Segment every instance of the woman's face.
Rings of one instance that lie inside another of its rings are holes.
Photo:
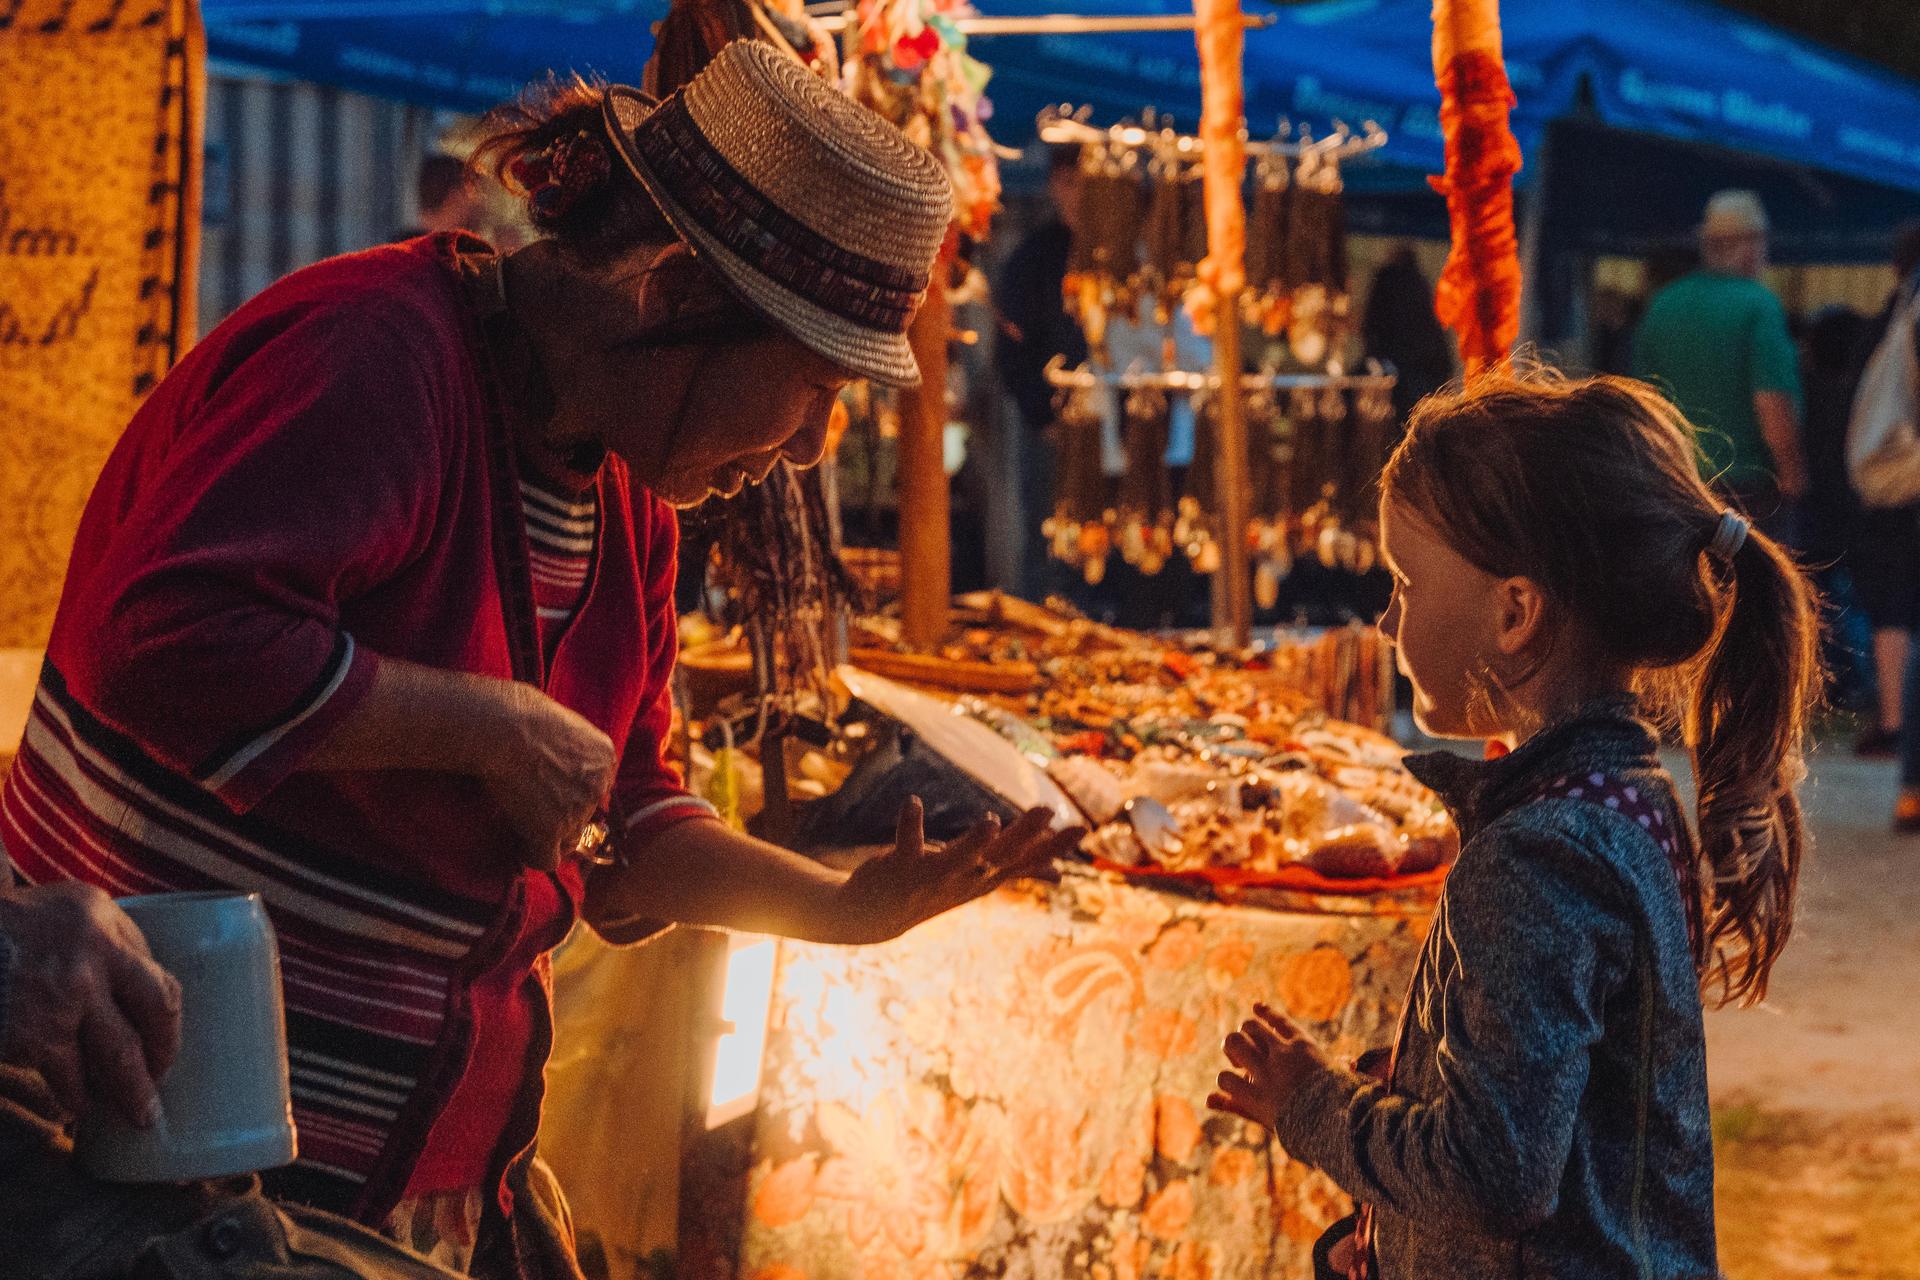
[[[825,449],[828,415],[851,375],[781,331],[758,325],[729,336],[725,318],[738,314],[740,305],[684,250],[647,248],[600,270],[586,270],[538,246],[525,250],[536,273],[531,293],[536,340],[552,385],[555,407],[550,443],[561,447],[589,440],[625,458],[638,481],[673,506],[693,506],[712,494],[728,496],[761,479],[784,458],[804,467],[817,464]],[[701,335],[681,341],[661,335],[687,329]]]
[[[1484,667],[1496,647],[1500,581],[1451,550],[1427,521],[1401,504],[1382,501],[1380,516],[1382,558],[1394,581],[1391,603],[1377,625],[1395,646],[1398,668],[1414,686],[1414,721],[1430,736],[1450,738],[1496,737],[1504,732],[1485,696]]]
[[[783,458],[803,468],[817,464],[824,453],[831,409],[850,376],[785,334],[763,334],[736,342],[694,342],[672,347],[651,347],[628,358],[610,357],[599,403],[616,404],[621,386],[630,385],[627,363],[665,365],[673,372],[678,391],[663,398],[630,401],[627,410],[607,414],[597,433],[601,443],[627,461],[638,481],[673,506],[692,507],[712,495],[731,497],[748,484],[760,482]]]

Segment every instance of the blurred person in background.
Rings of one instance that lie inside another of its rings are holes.
[[[450,155],[435,153],[423,158],[418,172],[416,191],[417,224],[401,232],[397,238],[404,239],[440,232],[487,230],[486,203],[484,197],[472,180],[464,162]]]
[[[1590,362],[1593,372],[1618,375],[1631,375],[1633,335],[1645,307],[1645,298],[1616,288],[1603,286],[1594,290],[1590,305]]]
[[[1391,363],[1398,376],[1393,392],[1396,431],[1421,399],[1445,385],[1455,375],[1456,367],[1451,343],[1434,310],[1434,291],[1419,265],[1413,244],[1402,242],[1374,276],[1363,311],[1361,334],[1366,355]]]
[[[1798,505],[1808,492],[1809,480],[1799,432],[1801,397],[1797,354],[1780,300],[1760,280],[1768,263],[1769,222],[1759,198],[1748,190],[1719,191],[1709,201],[1698,232],[1702,266],[1664,287],[1651,301],[1634,340],[1634,375],[1659,386],[1695,425],[1703,475],[1776,541],[1798,547]]]
[[[1913,631],[1920,622],[1920,506],[1876,509],[1859,506],[1855,526],[1849,535],[1848,568],[1870,628],[1877,693],[1876,721],[1856,743],[1856,753],[1867,758],[1893,758],[1897,753],[1903,719],[1903,680],[1907,669]],[[1920,271],[1920,223],[1909,223],[1896,234],[1892,262],[1896,282],[1880,312],[1865,325],[1852,356],[1851,376],[1856,389],[1866,362],[1887,331],[1899,306],[1911,296],[1916,271]]]
[[[1829,606],[1829,623],[1823,640],[1836,703],[1878,715],[1870,627],[1851,568],[1864,511],[1847,475],[1846,438],[1855,390],[1859,383],[1861,343],[1873,322],[1848,306],[1832,304],[1816,313],[1805,330],[1801,373],[1805,394],[1802,442],[1808,465],[1809,490],[1801,509],[1802,557],[1813,573]],[[1893,704],[1897,715],[1899,667],[1894,668]],[[1891,755],[1891,741],[1882,750]]]
[[[1049,361],[1060,355],[1073,367],[1088,359],[1088,343],[1077,321],[1065,312],[1062,290],[1073,235],[1079,220],[1082,187],[1078,147],[1056,147],[1048,154],[1048,213],[1018,244],[1002,268],[992,294],[998,314],[994,359],[1004,388],[1016,404],[1023,434],[1020,501],[1025,570],[1023,588],[1028,595],[1046,594],[1042,587],[1065,577],[1051,573],[1040,526],[1053,509],[1056,467],[1052,449],[1044,435],[1054,419],[1053,392],[1043,373]]]

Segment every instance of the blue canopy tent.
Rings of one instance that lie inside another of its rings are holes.
[[[1684,234],[1710,191],[1730,184],[1760,188],[1778,224],[1777,256],[1800,260],[1862,260],[1880,254],[1894,224],[1920,211],[1920,86],[1700,0],[1526,0],[1505,12],[1507,60],[1519,102],[1513,123],[1529,161],[1520,183],[1545,193],[1534,219],[1535,242],[1593,252],[1640,252]],[[203,0],[211,53],[218,58],[404,100],[463,110],[480,110],[554,68],[638,79],[666,0]],[[1326,0],[1291,6],[1247,2],[1274,24],[1249,33],[1246,52],[1247,112],[1254,133],[1266,133],[1283,117],[1323,132],[1335,121],[1379,120],[1391,137],[1374,164],[1352,170],[1356,226],[1363,230],[1440,232],[1445,224],[1423,178],[1441,167],[1441,141],[1429,58],[1430,0]],[[1182,31],[1111,35],[977,36],[973,51],[994,68],[995,135],[1015,146],[1030,140],[1037,109],[1060,100],[1091,105],[1099,121],[1133,115],[1150,103],[1191,128],[1199,114],[1198,67],[1192,37]],[[1031,16],[1072,8],[1139,15],[1188,14],[1191,0],[1107,0],[1071,7],[1052,0],[977,0],[988,16]]]
[[[1505,7],[1507,65],[1518,101],[1512,124],[1529,161],[1519,181],[1528,190],[1549,176],[1541,233],[1552,242],[1598,252],[1644,252],[1685,233],[1711,191],[1734,184],[1759,188],[1776,217],[1779,255],[1798,260],[1859,260],[1883,253],[1892,226],[1920,213],[1920,86],[1724,9],[1694,0],[1534,0]],[[1356,221],[1363,230],[1443,231],[1438,201],[1424,196],[1424,175],[1438,172],[1444,160],[1430,60],[1430,0],[1322,0],[1297,6],[1269,6],[1275,25],[1249,34],[1245,55],[1250,129],[1261,134],[1283,117],[1324,131],[1335,120],[1378,120],[1391,137],[1374,164],[1352,170]],[[1099,118],[1150,100],[1190,123],[1198,112],[1197,72],[1188,36],[1144,35],[981,40],[1000,114],[1022,122],[1048,100],[1091,101]],[[1178,12],[1179,0],[1118,6],[1123,11]],[[1045,3],[992,3],[993,12],[1044,12]]]
[[[201,0],[211,59],[418,105],[478,113],[514,96],[524,85],[552,71],[598,73],[616,81],[637,83],[653,45],[652,26],[667,10],[666,0],[343,0]]]

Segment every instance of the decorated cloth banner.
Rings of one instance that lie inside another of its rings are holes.
[[[1307,914],[1218,905],[1078,872],[1058,886],[1004,889],[882,946],[855,949],[781,943],[756,1112],[737,1136],[716,1130],[690,1154],[682,1190],[682,1280],[954,1280],[1006,1276],[1097,1280],[1239,1280],[1308,1274],[1312,1241],[1351,1207],[1325,1176],[1291,1161],[1266,1132],[1204,1107],[1224,1060],[1221,1043],[1260,1000],[1281,1008],[1345,1060],[1387,1043],[1430,918],[1423,913]]]
[[[1447,201],[1451,234],[1450,252],[1436,287],[1436,312],[1443,325],[1457,333],[1468,376],[1504,361],[1518,336],[1522,285],[1512,186],[1523,159],[1508,119],[1515,101],[1504,64],[1498,0],[1434,0],[1433,66],[1442,101],[1440,116],[1445,142],[1445,174],[1429,181]]]
[[[0,208],[0,533],[0,650],[39,649],[46,641],[81,510],[107,455],[140,402],[192,340],[204,56],[198,14],[188,0],[13,0],[0,7]]]

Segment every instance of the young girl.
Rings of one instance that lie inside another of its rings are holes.
[[[1272,1128],[1292,1157],[1319,1167],[1368,1208],[1333,1252],[1333,1275],[1704,1279],[1718,1275],[1701,996],[1756,1003],[1790,930],[1794,888],[1806,841],[1798,798],[1805,730],[1818,685],[1814,596],[1798,568],[1698,478],[1689,424],[1655,392],[1633,381],[1502,374],[1420,404],[1382,479],[1382,538],[1396,593],[1382,624],[1414,689],[1416,721],[1435,737],[1500,740],[1511,752],[1486,764],[1443,753],[1409,759],[1409,767],[1447,802],[1465,842],[1420,957],[1384,1084],[1340,1067],[1275,1011],[1263,1007],[1224,1046],[1231,1063],[1209,1105]],[[1678,728],[1692,756],[1699,792],[1691,830],[1658,757],[1658,726]]]

